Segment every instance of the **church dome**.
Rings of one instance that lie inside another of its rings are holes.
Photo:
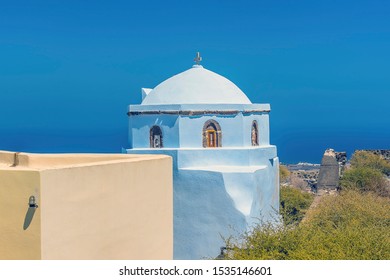
[[[251,104],[251,102],[248,98],[234,83],[222,76],[204,68],[200,65],[194,65],[193,67],[166,80],[150,91],[141,104],[144,105],[177,104]]]

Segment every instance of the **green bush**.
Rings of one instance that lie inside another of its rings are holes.
[[[388,182],[382,173],[378,169],[374,169],[367,167],[358,166],[345,171],[343,176],[340,182],[340,188],[343,190],[357,190],[365,192],[368,191],[376,192],[377,194],[385,196],[388,194]]]
[[[390,163],[385,160],[379,156],[367,151],[355,151],[351,159],[351,167],[354,168],[368,168],[375,169],[386,175],[390,175]]]
[[[280,213],[282,217],[284,225],[291,225],[299,223],[303,218],[307,209],[308,209],[312,202],[314,198],[312,194],[305,192],[293,187],[285,186],[287,187],[281,187],[280,196]]]
[[[380,197],[373,193],[363,193],[352,191],[347,191],[335,196],[329,196],[322,198],[321,202],[318,207],[309,212],[307,217],[299,229],[301,233],[303,242],[298,250],[299,255],[297,257],[305,255],[313,259],[390,259],[390,198]]]
[[[240,241],[230,239],[227,244],[228,252],[224,259],[251,260],[261,259],[266,260],[284,260],[291,259],[289,255],[296,247],[298,242],[298,239],[295,231],[280,225],[279,226],[269,223],[260,223],[252,231],[247,233],[242,236]]]
[[[290,177],[290,172],[286,166],[284,165],[280,165],[279,168],[279,174],[280,182],[283,183],[287,182],[289,177]]]
[[[334,259],[382,259],[386,260],[390,259],[390,199],[386,197],[380,197],[372,193],[362,193],[354,191],[345,191],[339,195],[327,196],[323,197],[317,207],[309,210],[307,214],[307,218],[296,227],[288,227],[270,224],[260,225],[250,232],[242,236],[242,239],[230,240],[227,245],[230,249],[225,258],[230,259],[318,259],[325,260]]]
[[[390,184],[386,176],[390,174],[390,163],[379,156],[367,151],[355,151],[351,160],[351,168],[345,171],[340,181],[340,188],[343,190],[358,190],[362,192],[368,192],[366,191],[374,192],[382,196],[390,196]]]

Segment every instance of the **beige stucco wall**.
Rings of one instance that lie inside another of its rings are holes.
[[[23,230],[25,219],[29,217],[28,213],[28,202],[31,195],[38,197],[40,196],[40,180],[38,171],[24,170],[0,170],[0,259],[41,259],[41,251],[40,247],[41,243],[41,228],[40,208],[38,207],[35,212],[28,228]]]
[[[9,154],[3,158],[0,151],[0,203],[9,200],[7,205],[0,205],[0,259],[27,259],[31,258],[40,259],[173,259],[173,217],[172,162],[170,157],[149,155],[142,156],[134,155],[44,155],[18,154],[18,166],[9,168],[9,163],[13,161]],[[39,207],[29,228],[23,232],[23,219],[28,207],[28,198],[36,189]],[[18,244],[19,240],[25,241],[24,252]],[[35,237],[34,242],[26,238],[28,232]],[[23,202],[23,207],[19,206]]]

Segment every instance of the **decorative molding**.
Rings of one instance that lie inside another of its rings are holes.
[[[236,115],[240,113],[244,114],[259,113],[268,113],[271,111],[269,110],[152,110],[148,111],[144,110],[146,111],[130,111],[126,114],[129,116],[140,115],[176,115],[187,116],[208,115]]]

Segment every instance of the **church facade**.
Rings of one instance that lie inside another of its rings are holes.
[[[270,104],[252,104],[245,94],[232,82],[220,75],[206,69],[199,64],[200,60],[199,56],[194,60],[198,63],[191,68],[164,81],[153,89],[142,88],[142,103],[138,105],[130,105],[128,109],[129,123],[129,148],[123,152],[134,154],[164,154],[173,157],[174,207],[174,259],[190,259],[215,258],[220,252],[220,247],[224,245],[223,237],[227,237],[246,230],[260,219],[266,220],[276,216],[279,208],[279,163],[276,147],[270,144],[269,129]],[[146,177],[149,171],[143,170]]]

